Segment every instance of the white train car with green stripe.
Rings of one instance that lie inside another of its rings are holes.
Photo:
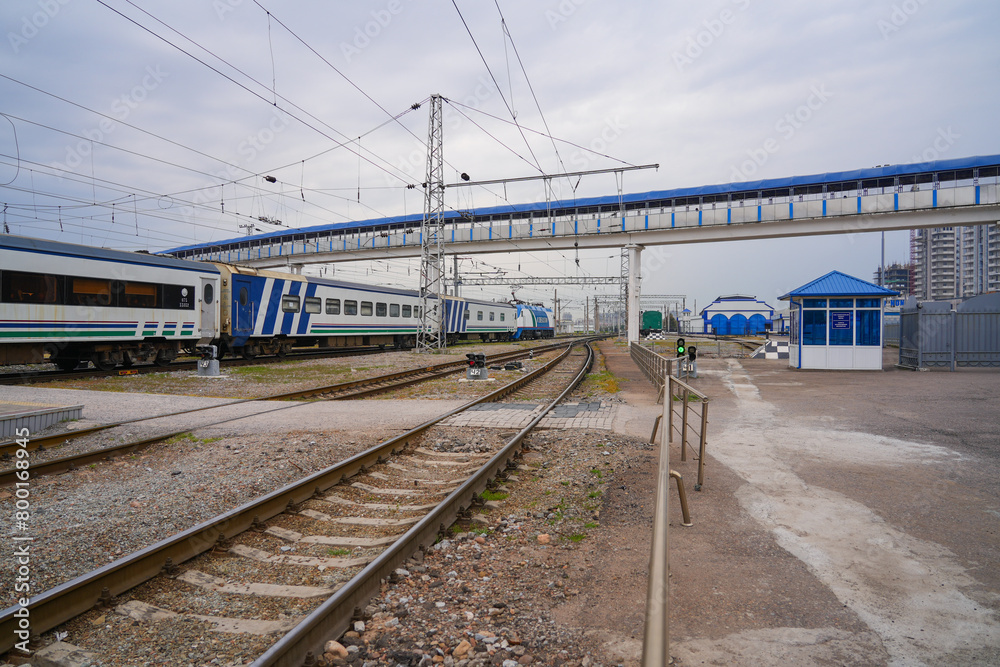
[[[47,359],[68,370],[87,360],[102,370],[141,362],[167,365],[183,349],[209,343],[216,339],[220,310],[218,299],[219,271],[214,265],[149,254],[117,251],[0,234],[0,365],[39,363]]]

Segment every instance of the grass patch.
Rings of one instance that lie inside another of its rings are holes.
[[[196,438],[191,432],[187,432],[174,436],[166,441],[167,444],[174,444],[182,442],[190,442],[196,444],[209,444],[223,439],[219,437],[207,438]]]
[[[510,493],[489,490],[485,490],[481,495],[481,498],[485,501],[499,501],[508,498],[509,494]]]
[[[338,557],[350,555],[351,550],[346,548],[332,548],[327,550],[327,554],[330,556]]]
[[[588,495],[588,497],[594,499],[599,498],[601,497],[603,492],[599,490],[594,490],[596,491],[591,491]]]
[[[587,533],[573,533],[568,536],[568,538],[571,542],[578,543],[583,541],[587,537]]]
[[[606,370],[588,375],[583,384],[584,390],[601,390],[610,393],[617,393],[620,389],[618,379],[609,371]]]
[[[595,529],[599,527],[599,524],[595,522],[588,522],[584,524],[584,528],[587,529]]]

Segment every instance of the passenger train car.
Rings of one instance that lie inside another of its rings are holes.
[[[147,361],[165,366],[182,351],[194,352],[199,346],[216,345],[220,352],[251,358],[261,354],[285,354],[293,347],[330,347],[372,345],[414,346],[419,326],[421,301],[417,291],[374,286],[140,253],[115,251],[0,234],[0,365],[38,363],[47,359],[68,370],[87,360],[102,370]],[[449,340],[506,340],[522,337],[520,309],[508,304],[443,296],[443,332]],[[536,317],[526,327],[534,338],[549,322]]]
[[[211,264],[145,254],[121,252],[5,235],[0,236],[0,364],[38,363],[46,357],[64,369],[72,369],[81,361],[90,361],[103,370],[139,362],[170,363],[182,349],[213,342],[221,308],[217,299],[220,271]]]

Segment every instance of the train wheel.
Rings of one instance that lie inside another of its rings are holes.
[[[242,358],[249,361],[254,359],[257,355],[256,349],[251,346],[243,346],[241,354]]]
[[[177,356],[170,350],[160,349],[158,352],[154,361],[154,364],[161,367],[165,367],[170,365]]]
[[[74,370],[80,363],[79,359],[65,358],[58,358],[53,361],[60,370],[67,372]]]
[[[117,365],[115,361],[106,355],[100,353],[96,353],[92,356],[91,361],[96,368],[103,371],[109,371],[114,369]]]
[[[276,349],[276,357],[283,359],[288,355],[289,351],[289,347],[285,344],[281,344],[279,343]]]

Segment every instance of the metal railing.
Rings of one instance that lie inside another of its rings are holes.
[[[672,375],[675,367],[673,359],[667,358],[637,344],[630,344],[630,356],[646,376],[658,389],[663,402],[663,413],[657,417],[650,440],[654,442],[660,424],[665,423],[660,445],[655,507],[652,533],[642,660],[643,667],[661,667],[670,663],[669,642],[669,492],[670,478],[674,478],[677,484],[684,526],[691,526],[691,521],[681,475],[669,468],[669,453],[673,438],[675,403],[680,403],[680,425],[682,461],[686,460],[689,430],[698,436],[698,483],[695,488],[699,491],[704,480],[704,460],[708,419],[708,397]],[[689,414],[699,418],[700,428],[696,433],[689,427]],[[700,415],[692,406],[693,402],[701,405]]]
[[[664,357],[647,348],[635,343],[629,343],[630,356],[643,373],[658,389],[658,402],[663,399],[664,378],[673,373],[675,359]]]
[[[669,385],[664,401],[664,411],[667,415],[666,437],[663,439],[672,444],[675,430],[679,436],[682,462],[686,461],[689,447],[693,448],[692,441],[697,440],[696,459],[698,463],[695,491],[700,491],[704,483],[704,460],[707,443],[707,432],[709,408],[709,398],[686,383],[671,376],[665,376]],[[680,413],[676,416],[679,424],[675,428],[675,411]],[[696,422],[699,426],[696,431],[694,426]]]

